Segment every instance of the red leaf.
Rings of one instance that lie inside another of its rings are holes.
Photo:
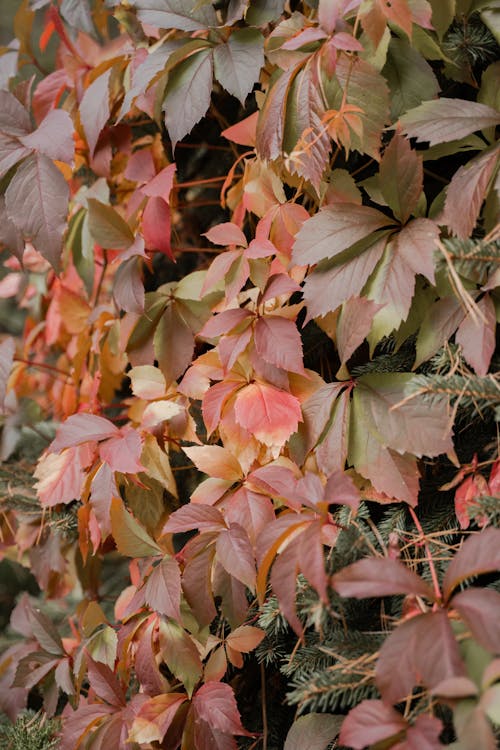
[[[338,734],[342,717],[329,714],[311,713],[300,717],[294,721],[288,733],[285,741],[284,750],[324,750],[329,744]]]
[[[238,392],[235,403],[235,411],[236,421],[263,443],[267,445],[282,445],[297,428],[299,423],[302,419],[299,401],[291,394],[267,384],[255,382],[246,386]]]
[[[251,543],[245,530],[237,524],[232,524],[229,529],[223,529],[217,537],[216,548],[217,559],[228,573],[240,581],[250,589],[255,590],[256,573],[255,566],[255,559]]]
[[[293,253],[293,260],[296,264],[303,265],[317,263],[321,260],[334,257],[377,230],[390,226],[393,222],[386,215],[375,209],[365,206],[353,204],[336,204],[325,207],[303,224],[296,237]]]
[[[500,570],[500,529],[490,527],[477,534],[470,536],[455,555],[447,569],[443,582],[443,593],[446,600],[448,600],[453,591],[457,586],[468,578],[495,571]]]
[[[28,135],[22,136],[18,140],[28,148],[38,151],[51,159],[68,163],[72,163],[74,155],[73,123],[69,113],[63,110],[51,110],[46,116],[39,126],[38,129]]]
[[[211,506],[194,504],[187,504],[171,514],[163,529],[163,533],[176,533],[188,531],[195,529],[202,531],[218,531],[226,528],[223,517],[219,510]]]
[[[407,723],[403,716],[393,708],[378,700],[364,700],[357,706],[350,710],[342,725],[339,738],[340,743],[356,750],[362,750],[368,745],[372,745],[393,737],[396,738],[406,731]]]
[[[87,653],[86,657],[87,663],[87,672],[90,685],[98,696],[113,706],[122,707],[126,706],[126,698],[116,676],[109,667],[104,664],[94,661]]]
[[[105,418],[96,415],[83,413],[78,413],[70,416],[57,430],[56,437],[49,447],[50,452],[54,452],[58,453],[63,449],[75,446],[85,442],[104,440],[104,439],[117,436],[119,432],[118,428],[111,422]]]
[[[387,558],[369,557],[358,561],[335,574],[332,578],[331,585],[341,596],[361,598],[376,596],[388,596],[402,594],[413,594],[432,600],[434,597],[431,587],[415,573],[398,561]]]
[[[92,82],[85,92],[80,104],[79,111],[80,118],[89,148],[90,156],[93,157],[100,134],[108,120],[110,116],[109,95],[109,86],[111,74],[113,69],[111,67]]]
[[[416,138],[418,143],[428,141],[431,146],[460,139],[475,132],[495,125],[500,122],[500,115],[497,111],[482,103],[453,98],[441,98],[436,100],[426,101],[402,116],[399,121],[402,127],[402,132],[412,138]]]
[[[475,639],[492,654],[500,653],[500,593],[494,590],[482,588],[470,588],[457,594],[452,598],[451,606],[456,609],[471,631]]]
[[[171,557],[165,557],[153,570],[149,576],[145,585],[145,600],[146,604],[159,613],[181,622],[180,606],[181,588],[181,579],[179,566],[176,560]]]
[[[162,197],[150,197],[142,216],[142,231],[147,249],[152,250],[156,250],[166,255],[171,259],[174,260],[171,244],[171,211],[167,202]]]
[[[473,368],[478,376],[486,376],[496,344],[496,316],[495,307],[490,295],[486,293],[477,304],[477,310],[474,316],[470,311],[459,327],[454,339],[462,348],[462,352],[465,359]]]
[[[303,374],[304,370],[302,358],[302,341],[296,324],[292,321],[278,315],[269,315],[258,318],[254,333],[256,350],[263,359],[279,368],[292,372]]]
[[[213,728],[225,734],[251,736],[243,727],[232,688],[228,684],[209,682],[198,690],[193,698],[193,706],[198,717],[206,722]]]
[[[17,170],[5,193],[5,204],[9,218],[26,239],[30,240],[36,249],[57,271],[62,249],[62,239],[66,228],[69,194],[69,187],[62,174],[49,158],[41,154],[36,154],[26,159]]]

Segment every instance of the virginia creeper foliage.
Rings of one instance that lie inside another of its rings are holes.
[[[495,0],[129,0],[22,0],[15,20],[15,40],[0,51],[0,226],[2,307],[22,316],[22,331],[6,320],[0,340],[0,548],[3,556],[30,568],[41,593],[20,596],[10,618],[9,645],[0,660],[0,707],[12,722],[28,706],[55,718],[59,750],[192,750],[365,748],[495,750],[500,722],[500,470],[496,424],[500,411],[495,329],[500,313],[500,151],[495,133],[500,121],[500,8]]]

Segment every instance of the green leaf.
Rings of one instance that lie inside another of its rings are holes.
[[[89,198],[87,201],[88,206],[89,228],[90,233],[95,242],[104,248],[111,249],[126,250],[134,241],[134,235],[128,224],[118,213],[115,209],[94,198]]]
[[[392,38],[389,46],[387,62],[382,72],[387,80],[390,90],[391,115],[394,120],[402,114],[419,105],[422,101],[436,96],[440,89],[438,82],[430,66],[420,53],[405,40]]]
[[[170,671],[183,683],[190,698],[202,674],[202,665],[198,651],[194,641],[180,624],[170,619],[161,619],[159,624],[160,644],[161,652]]]
[[[112,499],[111,508],[111,521],[112,533],[117,547],[120,553],[129,557],[143,557],[158,556],[162,552],[160,548],[152,538],[133,516],[127,511],[121,499],[115,497]]]
[[[456,0],[429,0],[430,4],[432,7],[432,23],[437,32],[441,40],[453,20],[455,13]]]
[[[174,147],[178,141],[185,137],[205,114],[210,104],[212,89],[213,61],[211,49],[203,49],[180,63],[169,75],[166,93],[162,108],[165,113],[165,123]]]

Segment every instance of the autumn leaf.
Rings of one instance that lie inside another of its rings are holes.
[[[456,140],[482,129],[496,125],[500,120],[500,114],[489,106],[477,102],[473,102],[455,98],[443,98],[424,102],[405,114],[400,118],[399,122],[402,127],[402,132],[412,138],[416,138],[418,142],[428,142],[431,146]]]
[[[194,126],[205,114],[209,106],[212,88],[213,62],[211,49],[203,49],[180,63],[169,76],[163,108],[165,112],[165,121],[173,146],[192,130]]]
[[[249,432],[266,445],[282,445],[297,428],[298,424],[302,419],[300,405],[297,399],[287,392],[264,383],[255,382],[248,385],[238,391],[234,407],[235,411],[236,421]]]

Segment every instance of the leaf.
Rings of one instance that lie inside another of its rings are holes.
[[[107,665],[96,662],[87,654],[87,671],[89,683],[98,696],[113,706],[118,707],[124,707],[126,703],[125,695],[120,685],[116,676]]]
[[[257,111],[221,132],[221,135],[225,138],[239,145],[251,146],[254,147],[256,140],[256,129],[259,113]]]
[[[27,110],[16,97],[10,91],[1,89],[0,92],[0,131],[11,136],[20,136],[27,135],[32,129],[30,117]]]
[[[89,148],[90,156],[93,157],[99,137],[110,116],[109,91],[110,80],[113,68],[110,67],[101,75],[94,80],[86,90],[80,103],[79,110],[80,119]]]
[[[259,628],[247,625],[242,625],[235,629],[227,636],[226,643],[233,649],[241,653],[248,653],[254,650],[261,642],[265,636],[265,632]]]
[[[370,207],[353,204],[338,204],[324,207],[316,214],[303,224],[296,236],[293,252],[293,262],[299,265],[304,265],[316,263],[326,258],[332,258],[346,250],[375,231],[391,225],[391,219],[377,210]]]
[[[176,560],[171,557],[165,557],[153,570],[149,576],[145,585],[145,603],[157,612],[172,618],[177,621],[181,621],[180,607],[181,589],[181,578],[179,566]]]
[[[369,2],[363,5],[360,17],[365,32],[371,39],[376,47],[380,42],[386,27],[389,22],[399,27],[410,39],[412,34],[412,15],[407,0],[392,0],[390,3],[385,0],[369,0]]]
[[[358,561],[335,574],[331,580],[331,585],[341,596],[348,597],[362,598],[378,596],[389,596],[401,594],[420,596],[430,600],[434,599],[432,588],[415,573],[398,561],[388,558],[369,557]]]
[[[262,108],[259,113],[256,132],[256,146],[257,154],[264,160],[273,160],[282,156],[283,135],[286,113],[286,101],[292,81],[298,70],[292,66],[275,80],[268,91]]]
[[[154,337],[154,349],[159,366],[165,377],[168,386],[180,376],[191,362],[195,343],[191,329],[179,313],[175,304],[171,303],[166,308],[157,325]]]
[[[202,674],[202,665],[197,648],[194,641],[179,623],[171,619],[162,619],[159,624],[160,644],[162,655],[170,671],[183,683],[189,698],[192,693]]]
[[[446,602],[455,588],[465,580],[483,574],[500,570],[500,529],[489,527],[479,533],[471,535],[463,544],[452,560],[446,572],[443,582],[443,592]]]
[[[341,363],[345,363],[360,345],[368,334],[371,328],[375,314],[381,309],[381,305],[369,300],[365,297],[351,297],[344,304],[337,325],[337,347]]]
[[[451,606],[456,609],[471,631],[475,639],[492,654],[500,653],[500,593],[490,589],[472,587],[455,595],[452,600]]]
[[[182,31],[191,31],[204,30],[217,25],[217,19],[214,10],[211,5],[201,4],[195,0],[136,0],[134,4],[137,9],[137,15],[143,23],[166,29],[178,29]]]
[[[112,534],[119,552],[123,555],[130,557],[146,557],[161,555],[161,549],[134,517],[126,509],[121,499],[113,497],[111,504],[111,520]]]
[[[439,738],[443,730],[443,723],[436,717],[430,715],[421,714],[417,718],[413,726],[408,728],[406,736],[406,750],[437,750],[442,747]]]
[[[66,504],[80,498],[86,475],[86,468],[92,463],[94,458],[93,451],[89,449],[88,445],[84,445],[69,448],[59,455],[52,453],[46,453],[40,458],[33,476],[38,480],[35,487],[40,503],[44,507],[52,507],[60,503]]]
[[[391,116],[393,120],[410,110],[418,106],[425,100],[436,97],[440,90],[438,81],[431,67],[419,51],[406,40],[392,37],[389,45],[386,64],[383,69],[383,74],[387,81],[390,91]],[[415,33],[413,43],[415,45]]]
[[[171,245],[171,212],[170,207],[166,201],[160,197],[151,197],[148,201],[142,216],[142,231],[147,250],[154,250],[162,253],[174,261],[174,257]]]
[[[453,334],[463,319],[465,314],[460,301],[454,296],[452,297],[443,297],[430,306],[428,312],[424,318],[417,336],[415,368],[432,357],[445,343]]]
[[[63,18],[67,21],[70,26],[95,38],[96,33],[92,18],[92,15],[88,0],[62,0],[60,11]]]
[[[124,473],[134,474],[145,470],[140,461],[142,449],[142,441],[141,436],[138,431],[129,426],[121,429],[119,434],[110,438],[101,444],[99,448],[100,455],[103,461],[107,463],[113,471]]]
[[[382,193],[397,219],[405,223],[416,210],[423,187],[423,165],[421,157],[411,147],[408,141],[397,132],[384,152],[379,171]]]
[[[387,242],[388,232],[380,232],[369,236],[360,244],[359,253],[345,262],[322,262],[306,279],[304,287],[304,296],[308,312],[307,320],[332,312],[351,297],[360,295],[366,283],[382,256]]]
[[[309,713],[296,719],[288,732],[284,746],[284,750],[305,750],[324,750],[334,738],[338,736],[343,717],[331,714]]]
[[[252,90],[254,85],[258,80],[260,71],[264,64],[264,57],[263,48],[264,40],[260,31],[256,29],[244,28],[233,32],[226,43],[218,44],[214,49],[214,76],[223,88],[238,99],[243,106],[246,98]]]
[[[9,185],[5,194],[5,204],[9,218],[26,239],[31,241],[34,246],[47,261],[57,270],[59,265],[62,248],[62,240],[66,227],[69,196],[69,187],[64,177],[50,159],[42,154],[36,154],[26,159],[17,170]]]
[[[73,447],[85,442],[104,440],[119,434],[118,428],[106,418],[91,414],[79,413],[70,416],[58,429],[56,433],[56,437],[49,447],[50,452],[58,453],[66,448]]]
[[[139,315],[144,312],[145,298],[145,291],[142,279],[142,264],[137,255],[129,258],[120,264],[115,274],[113,282],[113,297],[118,308],[126,312],[135,313]]]
[[[438,34],[440,41],[452,22],[455,14],[455,6],[456,0],[429,0],[432,7],[432,23]]]
[[[398,738],[406,732],[407,723],[403,716],[391,706],[386,705],[380,700],[363,700],[360,704],[350,710],[342,725],[339,739],[340,743],[356,750],[362,750],[368,745],[372,745],[390,738]]]
[[[215,729],[225,734],[251,736],[242,726],[241,720],[233,690],[230,685],[214,682],[209,682],[198,689],[193,699],[193,706],[198,717]]]
[[[61,638],[56,628],[52,622],[41,610],[30,605],[28,612],[28,617],[32,633],[42,648],[50,654],[57,656],[64,656],[64,649]]]
[[[200,531],[219,531],[226,528],[222,514],[218,509],[211,506],[194,504],[191,503],[180,508],[172,514],[170,516],[163,529],[163,533],[176,533],[190,531],[196,529]]]
[[[483,203],[485,199],[490,181],[499,161],[500,149],[494,147],[473,158],[466,164],[459,168],[452,178],[447,189],[444,212],[444,220],[454,235],[464,239],[470,237],[477,223]]]
[[[500,113],[482,103],[453,98],[441,98],[434,100],[426,101],[402,116],[399,121],[402,128],[402,132],[412,138],[416,138],[418,142],[428,142],[431,146],[438,144],[460,139],[485,128],[492,127],[500,122]]]
[[[254,335],[255,346],[258,353],[265,361],[281,369],[296,373],[303,374],[304,370],[302,355],[302,341],[298,330],[294,322],[278,315],[268,315],[259,318],[255,326]]]
[[[461,346],[464,358],[479,376],[483,376],[487,374],[496,344],[496,320],[495,307],[490,295],[486,294],[477,304],[475,317],[469,312],[458,328],[455,338],[456,343]]]
[[[157,695],[147,700],[140,708],[134,719],[131,730],[128,736],[128,741],[142,744],[156,741],[161,743],[164,737],[172,723],[179,708],[187,699],[186,694],[174,692]]]
[[[239,390],[236,399],[234,408],[236,421],[239,425],[247,430],[258,440],[266,445],[282,445],[297,428],[302,418],[299,401],[289,393],[264,383],[254,382]]]
[[[150,197],[162,198],[168,204],[173,186],[176,169],[175,162],[167,166],[163,169],[144,185],[141,188],[141,192]]]
[[[128,224],[113,207],[105,204],[94,198],[87,198],[89,222],[89,230],[92,237],[101,247],[108,249],[124,250],[130,247],[134,241],[134,235]]]
[[[150,400],[164,397],[166,390],[166,383],[163,375],[159,368],[148,365],[133,367],[127,374],[131,381],[132,392],[139,398]]]
[[[383,307],[376,315],[372,330],[373,339],[377,341],[389,333],[408,317],[415,288],[415,275],[422,274],[434,284],[434,255],[439,237],[439,227],[429,219],[418,218],[411,221],[398,232],[387,245],[381,262],[370,280],[367,290],[367,296]]]
[[[240,481],[243,477],[243,473],[238,461],[232,453],[225,447],[214,445],[196,447],[188,447],[183,449],[186,454],[193,462],[198,469],[210,476],[228,480],[235,482]]]
[[[69,113],[63,110],[50,110],[39,126],[38,129],[28,135],[22,136],[18,139],[25,147],[38,151],[51,159],[60,161],[71,164],[74,156],[73,123]]]
[[[165,98],[163,105],[166,126],[174,148],[177,142],[186,136],[205,114],[209,106],[211,97],[213,68],[212,53],[211,49],[204,49],[182,61],[169,75]]]
[[[245,530],[237,524],[231,524],[230,529],[222,529],[217,538],[216,547],[216,554],[218,560],[227,572],[245,585],[254,592],[256,579],[255,560],[251,543]]]
[[[231,222],[225,222],[214,226],[204,234],[213,244],[225,246],[230,245],[236,245],[242,247],[247,247],[247,241],[245,235],[239,227]]]
[[[15,342],[12,337],[8,337],[0,343],[0,415],[5,410],[5,400],[7,389],[7,383],[13,366],[15,350]]]

